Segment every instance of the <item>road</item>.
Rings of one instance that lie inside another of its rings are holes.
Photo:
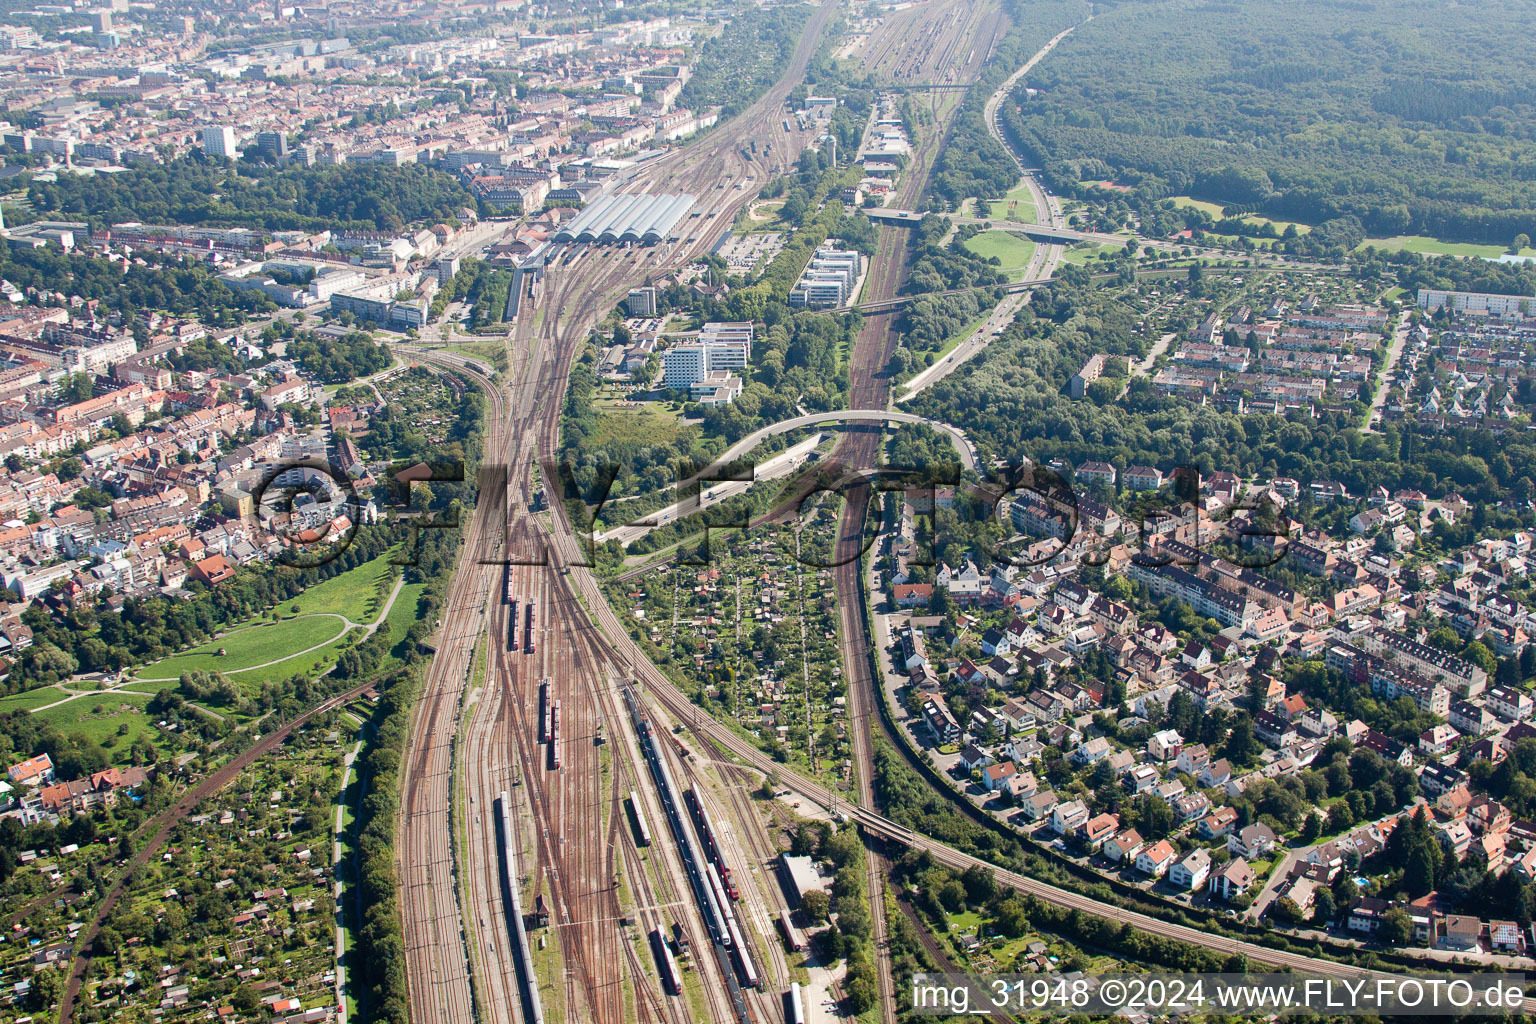
[[[333,824],[333,874],[332,893],[335,904],[335,953],[336,973],[334,987],[338,1007],[344,1007],[348,985],[348,957],[344,938],[351,913],[344,897],[343,834],[345,805],[352,778],[353,765],[363,745],[362,719],[358,719],[359,737],[350,751],[344,755]],[[347,1017],[345,1009],[338,1011],[338,1024],[345,1024]],[[354,853],[353,881],[355,885],[356,854]]]
[[[873,423],[924,424],[948,436],[962,465],[973,472],[977,467],[974,447],[960,428],[914,414],[891,410],[855,409],[803,414],[759,429],[741,439],[704,469],[673,486],[685,492],[691,487],[714,481],[727,480],[726,470],[767,438],[811,427]],[[639,519],[597,535],[596,540],[601,544],[613,538],[626,546],[661,525],[695,514],[705,507],[744,492],[754,483],[763,482],[787,475],[800,465],[804,452],[798,452],[800,458],[785,460],[781,454],[753,468],[753,480],[725,483],[706,488],[658,510],[646,514]],[[802,441],[793,451],[806,447]]]
[[[1141,361],[1134,366],[1132,372],[1133,376],[1145,377],[1150,373],[1158,358],[1166,352],[1177,335],[1177,332],[1165,332],[1160,337],[1158,341]]]
[[[751,487],[790,475],[805,463],[807,457],[820,443],[823,435],[819,432],[761,463],[752,466],[749,479],[731,480],[706,487],[701,484],[726,479],[720,475],[704,473],[676,486],[686,493],[692,483],[696,482],[701,486],[695,492],[673,503],[630,522],[595,535],[595,543],[602,544],[614,540],[625,546],[674,521],[694,515],[706,508],[746,492]]]
[[[1379,378],[1380,382],[1377,388],[1366,416],[1365,433],[1378,433],[1377,423],[1393,383],[1393,373],[1405,347],[1405,341],[1410,329],[1406,319],[1395,329],[1389,344],[1388,353]]]

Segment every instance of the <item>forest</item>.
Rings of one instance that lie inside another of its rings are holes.
[[[55,182],[33,181],[28,190],[31,205],[43,218],[85,220],[94,229],[123,222],[241,227],[259,231],[377,230],[393,232],[455,218],[460,209],[476,209],[476,200],[452,175],[421,165],[344,164],[338,167],[273,167],[250,163],[235,165],[194,153],[161,165],[140,165],[121,173],[84,176],[62,172]]]
[[[302,332],[297,340],[289,349],[289,354],[298,361],[305,371],[327,384],[346,384],[360,377],[366,377],[383,371],[391,365],[392,357],[388,347],[375,343],[372,336],[362,331],[354,331],[342,338],[322,340],[311,332]]]
[[[1276,5],[1255,0],[1169,0],[1165,2],[1098,4],[1098,17],[1081,26],[1035,69],[1001,112],[1005,127],[1042,164],[1049,182],[1062,193],[1082,193],[1082,182],[1108,180],[1137,188],[1142,203],[1182,194],[1314,225],[1353,218],[1369,237],[1414,234],[1501,244],[1536,228],[1536,73],[1528,59],[1528,41],[1536,30],[1536,9],[1515,0],[1492,0],[1446,18],[1443,7],[1424,0],[1371,0],[1343,5],[1311,0]]]

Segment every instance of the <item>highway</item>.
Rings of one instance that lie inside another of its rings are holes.
[[[1005,328],[1018,308],[1029,302],[1035,284],[1047,281],[1054,275],[1066,251],[1064,244],[1050,244],[1050,238],[1069,238],[1077,234],[1088,240],[1112,240],[1117,244],[1124,243],[1110,235],[1101,239],[1065,228],[1059,202],[1054,196],[1048,196],[1002,132],[998,122],[998,110],[1021,79],[1074,30],[1073,26],[1057,34],[1018,69],[990,96],[984,108],[984,118],[990,131],[1018,166],[1024,184],[1030,189],[1037,211],[1045,211],[1045,224],[1018,224],[994,221],[991,226],[1003,229],[1033,230],[1047,241],[1037,246],[1023,274],[1023,282],[1010,288],[1010,292],[984,326],[961,344],[944,360],[926,368],[907,383],[898,401],[904,401],[938,383],[987,348],[999,327]],[[979,218],[956,217],[956,223],[981,223]]]

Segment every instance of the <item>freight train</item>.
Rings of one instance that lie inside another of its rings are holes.
[[[525,1019],[531,1024],[544,1024],[544,1018],[526,930],[523,920],[518,882],[516,876],[516,853],[512,841],[512,812],[509,793],[504,790],[499,793],[496,803],[496,810],[501,830],[503,895],[507,921],[520,968],[520,984],[525,1002]]]

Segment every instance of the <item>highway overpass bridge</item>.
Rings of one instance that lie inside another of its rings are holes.
[[[1003,221],[994,219],[959,217],[953,219],[958,223],[989,223],[996,228],[1020,232],[1033,240],[1049,244],[1072,245],[1085,241],[1120,245],[1125,244],[1125,237],[1103,233],[1082,231],[1040,223]],[[864,210],[866,215],[877,222],[898,225],[914,226],[923,220],[924,213],[892,208],[877,207]]]

